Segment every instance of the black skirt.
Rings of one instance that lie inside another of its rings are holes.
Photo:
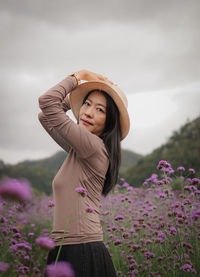
[[[103,241],[98,241],[96,242],[89,242],[87,243],[63,245],[61,249],[58,261],[65,261],[70,263],[75,273],[75,277],[116,277],[116,272],[112,260],[108,251]],[[59,246],[57,246],[49,252],[47,260],[47,265],[55,262]]]

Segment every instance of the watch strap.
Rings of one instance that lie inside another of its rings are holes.
[[[74,72],[74,73],[69,76],[71,76],[75,77],[76,81],[77,81],[77,85],[80,85],[81,83],[80,76],[79,78],[78,72]]]

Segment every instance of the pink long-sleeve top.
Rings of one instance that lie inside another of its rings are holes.
[[[39,120],[45,129],[50,135],[68,154],[65,160],[54,178],[52,183],[53,197],[55,204],[53,216],[53,229],[51,233],[51,237],[56,245],[65,244],[75,244],[96,241],[103,241],[103,231],[100,223],[99,212],[101,196],[106,174],[109,164],[109,158],[103,140],[97,136],[91,133],[85,128],[75,123],[65,112],[70,109],[69,101],[67,96],[76,86],[76,79],[71,76],[66,77],[66,78],[39,97],[39,106],[42,111],[38,115]],[[87,197],[83,197],[74,190],[78,187],[82,187],[86,189],[88,193]],[[86,211],[87,206],[93,207],[94,211],[90,213]]]

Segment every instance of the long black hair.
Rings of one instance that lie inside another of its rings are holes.
[[[103,189],[101,193],[105,196],[110,192],[115,185],[117,181],[118,177],[119,169],[121,162],[121,147],[120,142],[121,138],[120,117],[119,111],[114,101],[113,100],[105,91],[94,89],[89,92],[85,97],[83,101],[83,105],[87,99],[92,92],[98,91],[104,95],[106,99],[107,106],[106,107],[106,120],[105,127],[101,135],[100,136],[104,142],[107,151],[109,156],[109,166],[107,171]]]

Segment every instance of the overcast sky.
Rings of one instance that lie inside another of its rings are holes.
[[[120,86],[128,96],[131,127],[129,135],[122,143],[122,147],[145,155],[166,142],[169,137],[184,124],[200,115],[200,19],[199,15],[200,7],[200,1],[194,0],[162,0],[150,0],[80,1],[26,0],[10,1],[0,1],[0,82],[1,86],[0,95],[0,159],[7,163],[14,163],[27,159],[35,159],[47,157],[61,149],[51,138],[42,127],[38,119],[39,108],[38,103],[38,97],[55,84],[64,79],[67,75],[84,68],[104,75]]]

